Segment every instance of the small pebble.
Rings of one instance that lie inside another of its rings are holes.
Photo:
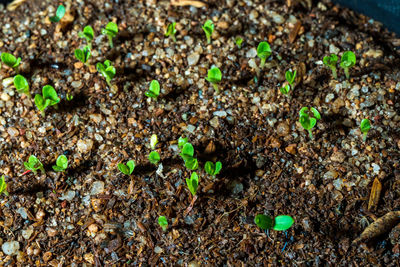
[[[2,248],[3,252],[7,255],[11,255],[9,256],[15,255],[17,254],[20,248],[19,242],[15,241],[11,241],[3,243]]]

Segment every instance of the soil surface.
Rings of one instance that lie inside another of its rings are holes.
[[[44,85],[51,84],[62,99],[57,110],[50,106],[43,118],[31,98],[17,93],[7,78],[14,77],[15,71],[3,65],[0,72],[0,175],[4,174],[10,196],[1,195],[0,207],[0,266],[217,266],[399,266],[400,229],[389,227],[379,237],[353,244],[367,226],[383,215],[400,208],[400,94],[400,40],[371,19],[324,1],[258,1],[226,0],[205,5],[198,1],[129,1],[125,0],[65,1],[68,12],[59,23],[51,23],[48,17],[54,15],[59,2],[31,0],[7,9],[0,4],[0,50],[22,58],[20,73],[28,79],[31,95],[40,93]],[[179,155],[177,140],[184,134],[193,145],[200,165],[197,198],[190,213],[184,214],[193,200],[184,180],[191,175]],[[347,50],[355,51],[357,63],[350,71],[350,79],[346,81],[343,70],[338,68],[338,80],[333,79],[330,70],[323,65],[322,58],[332,53],[340,55]],[[286,233],[270,231],[268,235],[254,224],[254,217],[260,213],[276,216],[282,214],[291,215],[296,222]],[[96,33],[89,67],[74,58],[74,50],[87,44],[77,33],[90,24]],[[313,130],[313,141],[299,123],[299,110],[304,106],[317,108],[322,117]],[[96,71],[95,64],[108,58],[116,68],[116,75],[109,88],[104,78]],[[161,163],[158,167],[148,163],[149,141],[152,134],[158,135]],[[269,41],[272,52],[263,70],[258,70],[259,62],[255,48],[262,41]],[[45,167],[46,174],[25,173],[23,162],[35,154]],[[204,78],[211,66],[218,66],[222,72],[219,95]],[[286,97],[279,92],[288,69],[297,70],[295,88]],[[101,30],[110,21],[115,21],[120,29],[112,50]],[[202,168],[207,160],[223,162],[222,172],[213,179]],[[152,79],[160,81],[161,93],[157,100],[148,99],[145,94]],[[211,44],[207,44],[201,25],[210,18],[216,24]],[[51,167],[62,153],[69,158],[69,166],[66,172],[54,172]],[[118,172],[117,163],[135,160],[137,165],[131,176]],[[166,26],[174,20],[177,24],[176,43],[164,36]],[[359,127],[363,118],[370,118],[372,127],[364,143]],[[373,205],[368,209],[372,185],[376,178],[381,185],[374,193]],[[160,215],[166,216],[169,225],[164,233],[156,221]],[[235,43],[236,36],[245,40],[240,50]],[[66,94],[74,96],[70,102],[66,100]]]

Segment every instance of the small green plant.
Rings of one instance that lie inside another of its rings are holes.
[[[185,163],[186,168],[190,169],[191,170],[196,170],[198,167],[198,161],[197,159],[193,157],[194,153],[194,149],[192,145],[193,144],[188,143],[186,138],[186,143],[181,146],[181,151],[180,156],[181,156]],[[178,141],[178,145],[179,147],[179,143]]]
[[[29,86],[28,82],[25,77],[19,74],[15,76],[13,81],[14,83],[15,89],[16,87],[17,92],[22,94],[23,93],[31,97],[31,95],[29,91]]]
[[[145,92],[145,95],[148,97],[155,99],[159,96],[160,92],[160,85],[158,81],[156,80],[152,80],[152,82],[150,84],[149,90]]]
[[[219,174],[222,168],[222,163],[219,161],[214,164],[213,162],[209,161],[207,161],[204,168],[207,174],[208,173],[210,175],[215,177],[218,173]]]
[[[118,32],[118,28],[117,24],[113,22],[109,22],[104,29],[101,30],[102,34],[107,35],[109,42],[110,47],[113,48],[113,43],[112,39],[116,36]]]
[[[206,35],[208,45],[209,44],[211,43],[211,36],[214,30],[214,25],[212,21],[213,20],[207,20],[202,27],[202,28],[204,31]]]
[[[94,38],[94,32],[93,28],[89,25],[84,27],[83,31],[78,33],[78,36],[82,38],[85,38],[91,50],[92,46],[92,42]]]
[[[197,159],[192,157],[192,158],[187,159],[185,162],[185,167],[191,170],[197,170],[198,168],[198,161]]]
[[[371,127],[370,120],[368,119],[364,119],[361,121],[360,128],[360,129],[363,134],[363,140],[365,143],[367,136],[367,135]]]
[[[296,70],[293,72],[288,70],[287,72],[286,70],[285,76],[286,80],[290,85],[292,88],[293,90],[293,84],[294,84],[297,72]]]
[[[44,175],[45,171],[43,165],[37,158],[36,156],[32,155],[31,155],[28,160],[28,162],[24,162],[24,165],[26,169],[32,171],[35,175],[37,174],[37,170],[40,170]]]
[[[187,143],[188,143],[188,138],[186,137],[181,136],[178,140],[178,148],[182,150],[183,146]]]
[[[19,56],[17,59],[14,55],[4,52],[2,52],[0,57],[2,62],[9,67],[14,69],[17,73],[18,72],[18,68],[21,62],[21,58]]]
[[[257,48],[257,54],[261,61],[260,64],[260,65],[261,70],[264,66],[267,58],[271,55],[271,51],[270,46],[268,42],[260,42]]]
[[[219,91],[218,86],[217,84],[221,81],[222,77],[222,74],[218,67],[214,67],[208,70],[208,75],[205,79],[210,82],[213,86],[216,92],[218,93]]]
[[[314,117],[309,116],[311,115],[308,108],[307,107],[303,107],[300,111],[300,114],[299,121],[303,128],[309,132],[309,135],[311,139],[313,139],[312,130],[312,128],[316,125],[317,119],[318,121],[321,117],[320,114],[316,108],[311,107],[310,110],[313,116]]]
[[[164,231],[166,231],[168,226],[168,222],[166,217],[164,216],[159,216],[158,221],[158,223],[163,230]]]
[[[88,65],[88,59],[90,58],[91,54],[90,48],[87,44],[82,50],[80,49],[79,48],[74,51],[75,57],[80,61],[86,65]]]
[[[236,37],[235,42],[238,48],[241,49],[242,44],[244,40],[242,40],[244,39],[240,37]]]
[[[66,12],[66,10],[64,6],[63,5],[59,5],[57,9],[56,14],[55,16],[50,17],[50,21],[53,22],[59,22],[64,16]]]
[[[336,67],[338,59],[337,55],[333,54],[329,55],[331,56],[325,56],[323,59],[323,61],[324,65],[330,68],[332,72],[334,79],[337,79],[337,69]]]
[[[287,84],[286,85],[280,88],[280,92],[285,95],[287,95],[290,91],[290,86],[291,85]]]
[[[111,81],[114,77],[116,73],[116,70],[114,66],[113,67],[110,60],[106,60],[104,63],[104,64],[100,62],[96,64],[96,66],[97,70],[101,73],[103,77],[105,77],[107,83],[111,88]]]
[[[340,67],[344,69],[345,75],[348,80],[350,76],[349,73],[349,68],[354,66],[356,63],[356,58],[355,54],[351,51],[348,51],[344,52],[341,58]]]
[[[175,28],[176,24],[176,22],[173,22],[168,25],[165,33],[165,37],[171,37],[174,42],[176,42],[176,40],[175,36],[176,32],[177,32]]]
[[[188,178],[186,178],[186,182],[189,189],[189,190],[193,196],[195,196],[198,188],[198,176],[196,172],[193,172],[191,175],[190,179]]]
[[[74,96],[68,93],[66,93],[66,100],[68,101],[72,101],[73,97]]]
[[[131,160],[127,162],[126,165],[122,163],[118,163],[118,167],[119,171],[126,175],[128,175],[132,174],[133,171],[135,167],[135,161]]]
[[[43,117],[45,116],[45,114],[44,110],[49,106],[54,106],[57,110],[57,105],[60,101],[60,99],[57,94],[55,90],[52,86],[48,85],[45,85],[42,89],[42,95],[38,94],[36,94],[34,100],[35,104],[39,110],[40,110]]]
[[[160,156],[158,152],[156,151],[151,151],[148,158],[149,158],[150,163],[155,164],[153,165],[157,165],[160,160]]]
[[[62,172],[66,170],[68,166],[68,160],[66,156],[65,155],[61,155],[57,158],[56,163],[57,164],[52,166],[52,167],[54,171],[58,172]]]
[[[278,231],[284,231],[288,229],[293,225],[294,221],[294,220],[291,216],[285,215],[280,215],[276,217],[273,219],[269,216],[267,216],[263,214],[259,214],[255,217],[254,221],[258,227],[259,227],[263,230],[268,230],[272,229]]]
[[[3,193],[7,196],[9,196],[9,194],[7,190],[7,185],[5,181],[5,177],[3,174],[2,177],[0,179],[0,194]]]

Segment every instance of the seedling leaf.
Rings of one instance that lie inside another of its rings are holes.
[[[50,21],[55,22],[59,22],[64,16],[66,12],[66,10],[64,6],[63,5],[59,5],[57,9],[56,14],[55,16],[50,17]]]
[[[160,93],[160,85],[158,81],[156,80],[152,80],[152,83],[151,81],[149,89],[146,93],[145,91],[145,95],[151,98],[157,99]]]
[[[260,59],[261,59],[260,68],[263,68],[265,64],[266,59],[271,55],[271,51],[270,46],[268,42],[260,42],[257,48],[257,54]]]
[[[160,160],[160,156],[158,152],[156,151],[152,151],[151,153],[150,151],[149,158],[150,163],[155,164],[153,165],[157,165]]]
[[[9,194],[7,190],[7,185],[5,181],[5,177],[3,174],[2,177],[0,179],[0,194],[3,193],[7,196],[9,196]]]
[[[168,222],[165,216],[159,216],[158,221],[158,223],[163,230],[163,231],[167,231],[166,230],[168,226]]]
[[[276,217],[275,218],[275,222],[273,228],[273,230],[280,231],[284,231],[288,229],[293,225],[294,221],[294,220],[291,216],[285,215],[280,215]]]
[[[195,196],[197,191],[198,185],[198,176],[196,172],[193,172],[190,178],[186,178],[187,185],[189,189],[189,190],[193,196]]]
[[[202,27],[202,28],[204,31],[206,35],[208,45],[209,44],[211,43],[211,36],[214,30],[214,25],[212,21],[213,20],[207,20]]]
[[[19,74],[14,77],[14,85],[18,93],[24,93],[30,97],[31,97],[29,90],[29,86],[28,82],[25,77]]]
[[[273,226],[273,221],[271,217],[263,214],[259,214],[255,217],[254,221],[257,226],[263,230],[271,229]]]

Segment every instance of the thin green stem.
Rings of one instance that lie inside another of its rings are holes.
[[[210,44],[211,43],[211,39],[209,35],[206,35],[207,39],[207,43]]]
[[[110,48],[111,48],[115,47],[113,45],[112,37],[108,35],[109,42]]]
[[[349,72],[349,68],[344,68],[345,75],[348,80],[350,77]]]
[[[41,112],[42,117],[45,117],[45,113],[44,110],[42,111]]]
[[[337,79],[337,70],[335,66],[332,66],[331,68],[334,79]]]
[[[363,133],[363,141],[366,142],[367,136],[367,132]]]
[[[265,64],[266,60],[267,59],[261,59],[260,67],[262,70]]]
[[[311,130],[308,130],[310,139],[313,139],[313,135]]]
[[[217,94],[219,93],[219,89],[217,84],[216,83],[212,83],[213,87]]]

